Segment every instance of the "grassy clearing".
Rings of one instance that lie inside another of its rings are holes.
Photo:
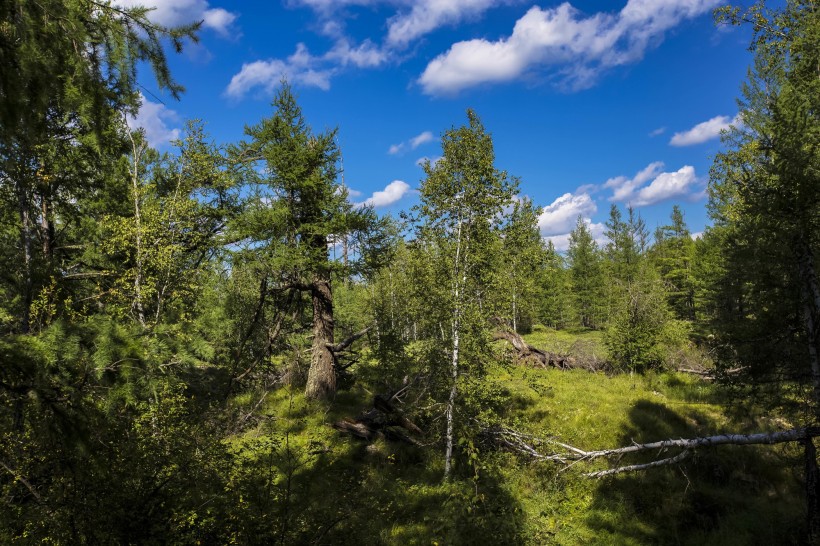
[[[265,418],[256,429],[235,440],[238,449],[268,436],[277,439],[268,459],[274,460],[270,484],[278,503],[268,516],[291,521],[284,534],[290,542],[309,541],[320,535],[323,543],[425,544],[800,544],[803,515],[800,452],[793,446],[723,448],[701,452],[681,465],[598,480],[583,478],[582,473],[607,467],[607,462],[582,463],[568,469],[522,460],[509,453],[491,453],[477,476],[442,483],[441,450],[436,446],[418,448],[378,442],[370,446],[336,433],[329,424],[343,416],[352,416],[368,405],[372,394],[361,384],[339,394],[333,405],[308,404],[300,393],[284,388],[270,394],[265,402]],[[758,431],[776,428],[775,420],[743,410],[716,387],[695,377],[672,373],[610,376],[580,370],[562,371],[498,366],[491,376],[508,390],[510,398],[506,418],[519,429],[541,436],[551,436],[584,449],[607,448],[674,437],[695,437],[723,431]],[[600,332],[558,332],[539,328],[527,337],[529,343],[555,351],[579,342],[600,351]]]

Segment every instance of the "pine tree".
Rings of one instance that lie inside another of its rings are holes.
[[[587,328],[599,328],[604,324],[606,319],[603,301],[604,297],[604,286],[601,253],[584,219],[579,215],[575,227],[570,235],[567,255],[576,311],[580,325]]]
[[[669,303],[675,314],[680,320],[694,320],[695,316],[694,297],[694,281],[692,268],[695,246],[679,205],[674,205],[670,218],[671,223],[660,228],[660,235],[652,249],[653,260],[664,281],[668,284]]]

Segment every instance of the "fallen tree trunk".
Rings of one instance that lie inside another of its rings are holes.
[[[618,473],[642,470],[677,463],[686,458],[693,450],[701,448],[710,448],[722,445],[768,445],[792,442],[804,442],[820,435],[820,427],[804,427],[770,433],[744,434],[725,434],[687,439],[671,439],[604,450],[587,451],[550,439],[543,439],[504,427],[497,426],[485,430],[484,434],[500,446],[518,452],[536,460],[550,461],[566,464],[603,458],[607,458],[648,451],[656,451],[660,454],[671,448],[681,448],[682,452],[674,456],[646,463],[619,467],[603,471],[588,473],[584,476],[598,478]],[[544,453],[537,448],[542,445],[552,445],[562,448],[561,452]]]
[[[335,429],[361,439],[369,441],[375,440],[381,437],[414,445],[420,445],[420,442],[407,433],[422,435],[423,431],[409,419],[393,404],[397,393],[391,396],[375,395],[373,403],[373,408],[363,413],[357,419],[345,418],[332,424]]]
[[[567,369],[571,367],[571,358],[539,349],[529,344],[502,319],[498,318],[493,320],[498,325],[492,334],[494,341],[504,340],[510,343],[517,353],[517,358],[519,362],[538,367],[555,367],[561,369]]]

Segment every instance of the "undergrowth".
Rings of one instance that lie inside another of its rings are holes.
[[[272,498],[269,513],[259,516],[271,542],[344,544],[800,544],[804,509],[802,498],[800,450],[790,445],[731,447],[703,450],[681,464],[594,480],[582,475],[618,462],[584,462],[569,466],[531,461],[508,452],[486,451],[480,462],[457,473],[458,478],[443,482],[442,451],[438,445],[409,446],[381,441],[369,444],[338,433],[330,426],[337,418],[354,417],[371,403],[373,392],[361,381],[328,404],[306,402],[299,389],[283,387],[268,394],[256,425],[233,440],[232,448],[254,454],[239,478],[265,484]],[[586,450],[616,447],[670,438],[703,436],[725,431],[744,432],[774,430],[784,422],[756,411],[699,377],[671,372],[610,375],[585,371],[498,366],[491,369],[491,377],[505,387],[510,401],[502,418],[520,431],[557,440]],[[528,343],[558,352],[583,342],[593,351],[600,351],[600,332],[557,332],[537,327],[527,338]],[[624,459],[623,464],[647,461],[647,457]],[[242,402],[250,407],[257,401],[251,398]]]

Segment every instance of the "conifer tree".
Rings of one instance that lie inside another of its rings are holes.
[[[585,220],[579,215],[575,227],[570,234],[569,247],[567,254],[573,294],[575,302],[575,307],[580,325],[587,328],[599,328],[605,323],[606,317],[603,309],[604,285],[601,254],[599,249]]]
[[[253,192],[247,211],[236,223],[237,233],[248,249],[244,254],[259,264],[260,284],[259,303],[262,307],[270,296],[279,294],[303,292],[309,295],[312,314],[312,345],[306,392],[308,398],[327,399],[336,393],[336,369],[333,351],[334,329],[332,277],[343,265],[331,260],[328,246],[334,234],[351,233],[375,224],[371,208],[354,209],[345,190],[337,178],[339,153],[335,129],[315,135],[307,124],[290,87],[284,82],[273,101],[275,115],[245,129],[249,140],[240,144],[234,151],[235,160],[245,166],[246,182]]]

